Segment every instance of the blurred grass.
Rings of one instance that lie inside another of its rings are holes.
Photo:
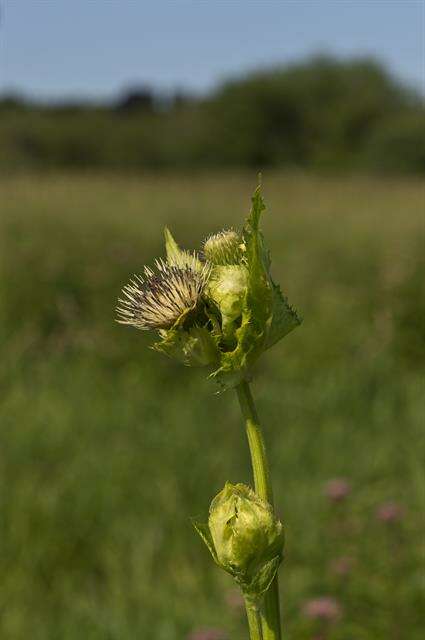
[[[188,370],[148,350],[149,336],[114,324],[114,306],[120,289],[131,274],[162,251],[162,227],[168,223],[181,243],[194,248],[213,229],[242,223],[256,176],[237,172],[227,174],[113,176],[82,174],[23,175],[1,179],[0,258],[1,403],[0,408],[0,637],[9,640],[131,639],[182,640],[196,627],[224,627],[232,640],[246,637],[243,615],[229,608],[225,596],[233,589],[230,579],[215,568],[191,528],[189,517],[205,513],[211,497],[228,481],[249,481],[248,453],[234,394],[215,395],[202,370]],[[423,186],[413,179],[329,178],[271,173],[265,176],[264,191],[268,209],[263,226],[272,251],[276,279],[305,318],[303,326],[268,353],[259,365],[254,388],[265,427],[279,509],[287,529],[287,557],[282,573],[282,599],[287,638],[308,639],[321,630],[301,615],[306,599],[332,594],[343,606],[343,616],[326,637],[336,640],[415,640],[421,638],[421,514],[424,488],[421,460],[424,415],[422,362],[424,341]],[[354,489],[344,504],[332,508],[322,493],[327,479],[346,476]],[[376,506],[393,499],[406,509],[403,521],[389,525],[376,520]],[[330,566],[339,556],[354,557],[352,573],[344,579],[331,574]]]

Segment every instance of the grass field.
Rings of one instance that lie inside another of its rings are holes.
[[[181,243],[195,248],[206,234],[222,227],[240,224],[249,207],[255,175],[237,174],[171,176],[58,175],[3,177],[0,181],[0,353],[0,637],[4,640],[184,640],[197,629],[221,629],[227,640],[247,638],[243,613],[235,599],[231,579],[214,566],[188,519],[205,513],[210,500],[226,481],[249,481],[249,459],[236,399],[231,391],[219,396],[203,370],[187,369],[148,349],[149,336],[113,323],[116,298],[130,274],[162,252],[162,227],[167,222]],[[423,355],[423,188],[419,181],[405,179],[331,178],[273,173],[264,175],[264,193],[268,208],[263,227],[272,251],[275,278],[304,317],[304,324],[261,359],[253,387],[265,429],[278,508],[287,530],[286,559],[281,571],[283,616],[287,640],[418,640],[422,638],[420,612],[423,593],[421,514],[424,504],[421,443],[424,422]],[[341,613],[333,623],[307,617],[306,602],[324,595],[334,598]],[[325,495],[326,482],[343,477],[352,489],[338,504]],[[381,511],[387,502],[396,503],[394,510]]]

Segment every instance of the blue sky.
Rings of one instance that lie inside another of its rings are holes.
[[[145,83],[167,90],[181,88],[202,92],[208,90],[225,77],[270,64],[290,62],[316,52],[334,53],[343,57],[369,54],[377,56],[401,79],[423,90],[424,78],[424,28],[425,0],[0,0],[1,12],[0,39],[0,91],[17,90],[42,99],[69,97],[107,98],[124,88]]]

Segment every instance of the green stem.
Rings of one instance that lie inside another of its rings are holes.
[[[246,612],[248,621],[250,636],[250,640],[263,640],[262,630],[258,607],[256,604],[245,598],[245,602]]]
[[[237,393],[243,416],[245,420],[246,431],[250,450],[254,480],[255,490],[258,495],[273,506],[273,496],[270,478],[270,474],[267,460],[264,441],[261,430],[258,416],[248,382],[242,381],[236,388]],[[262,634],[263,640],[281,640],[281,631],[278,576],[276,576],[271,586],[264,596],[264,611],[261,617],[262,625]]]

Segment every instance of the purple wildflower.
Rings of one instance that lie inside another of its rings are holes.
[[[351,490],[351,485],[346,479],[342,478],[336,478],[331,480],[326,484],[325,489],[325,495],[333,502],[341,502],[350,494]]]
[[[207,628],[203,629],[200,629],[193,632],[189,635],[187,640],[228,640],[228,638],[224,631],[219,629],[213,628]]]
[[[404,508],[400,505],[394,502],[388,502],[379,506],[376,511],[376,516],[378,520],[384,523],[392,523],[400,521],[404,517],[405,513]]]
[[[335,559],[331,562],[330,569],[332,573],[340,577],[344,577],[348,576],[351,572],[355,563],[354,558],[349,556],[342,556]]]
[[[229,608],[236,613],[237,613],[244,609],[245,603],[244,605],[244,600],[241,593],[238,589],[231,589],[226,595],[226,602]]]
[[[303,613],[307,618],[331,622],[335,621],[340,617],[342,612],[339,604],[333,597],[324,596],[307,601],[303,608]]]

